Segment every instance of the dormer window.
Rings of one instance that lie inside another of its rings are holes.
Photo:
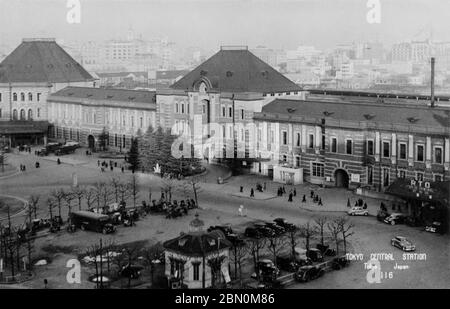
[[[181,247],[182,247],[186,244],[187,240],[186,238],[182,238],[184,239],[180,239],[178,242],[178,246]]]
[[[205,83],[203,82],[202,82],[199,87],[199,92],[202,93],[206,93],[207,89],[207,87]]]

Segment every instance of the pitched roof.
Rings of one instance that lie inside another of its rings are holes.
[[[13,52],[4,59],[0,65],[0,83],[19,82],[39,82],[58,83],[90,81],[95,79],[62,48],[53,39],[25,39]]]
[[[295,116],[322,119],[332,119],[341,121],[362,122],[367,122],[391,125],[403,125],[413,127],[420,127],[437,128],[445,130],[450,128],[450,109],[440,108],[432,108],[424,106],[397,104],[399,105],[378,103],[336,102],[331,102],[303,100],[276,99],[263,107],[262,112],[255,115],[255,119],[264,119],[269,114],[279,114],[289,116]]]
[[[213,91],[214,90],[228,92],[258,92],[262,93],[269,92],[281,92],[300,91],[300,87],[253,54],[247,49],[242,49],[227,48],[223,47],[220,51],[215,54],[177,82],[171,86],[172,89],[192,91],[198,82],[203,78],[208,80]]]
[[[213,232],[208,233],[204,232],[194,233],[183,234],[176,238],[167,241],[162,245],[167,249],[176,252],[181,253],[188,256],[201,256],[227,248],[231,246],[230,242],[223,235]]]
[[[101,88],[79,87],[70,86],[61,90],[50,95],[48,101],[56,101],[58,97],[73,98],[77,99],[102,100],[121,102],[128,102],[139,103],[156,104],[156,91],[136,90],[119,89],[109,88]]]

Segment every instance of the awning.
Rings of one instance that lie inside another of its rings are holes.
[[[443,205],[449,206],[450,196],[450,181],[434,182],[427,182],[423,181],[421,182],[413,180],[403,179],[398,179],[388,187],[385,193],[400,197],[406,199],[410,199],[414,200],[432,202],[432,201],[441,203]]]

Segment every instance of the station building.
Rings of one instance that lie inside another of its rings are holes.
[[[78,63],[52,39],[24,39],[18,47],[0,63],[0,140],[6,140],[9,145],[13,147],[22,144],[29,144],[44,143],[47,136],[48,122],[48,116],[47,99],[50,94],[68,86],[78,86],[95,87],[96,80]]]
[[[50,95],[47,100],[48,110],[48,120],[51,125],[49,132],[50,137],[63,141],[68,140],[77,141],[82,145],[94,149],[99,148],[100,134],[106,134],[106,146],[118,150],[130,148],[132,138],[141,133],[145,133],[149,126],[156,127],[156,93],[152,91],[145,91],[81,87],[74,87],[70,86]]]

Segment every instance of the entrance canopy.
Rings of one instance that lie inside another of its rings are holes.
[[[400,197],[405,199],[409,199],[427,202],[437,202],[445,206],[449,207],[450,195],[450,181],[436,182],[430,182],[411,180],[403,179],[399,179],[390,185],[385,192],[386,193]]]
[[[0,135],[26,134],[48,133],[47,132],[49,124],[47,121],[9,121],[1,122],[0,120]]]

